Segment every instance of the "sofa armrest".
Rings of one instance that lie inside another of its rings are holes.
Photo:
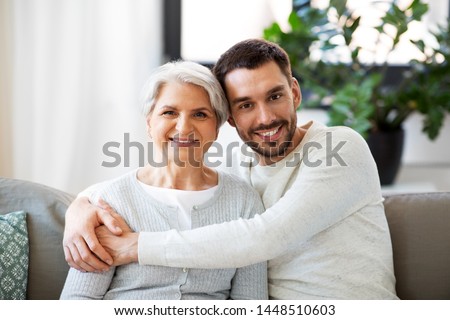
[[[18,210],[23,210],[27,212],[27,223],[29,243],[29,261],[27,295],[27,299],[58,299],[64,283],[69,268],[65,260],[62,245],[64,226],[64,216],[68,206],[74,198],[74,196],[53,188],[44,185],[22,180],[0,178],[0,214]]]
[[[390,229],[393,248],[395,273],[397,282],[396,287],[398,296],[402,299],[450,299],[450,192],[438,192],[434,193],[424,193],[393,195],[385,195],[385,210]]]

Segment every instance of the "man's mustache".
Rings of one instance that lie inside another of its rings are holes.
[[[286,125],[288,122],[284,120],[277,120],[267,125],[263,124],[261,124],[258,126],[252,129],[252,131],[257,131],[268,130],[273,129],[279,127],[283,125]]]

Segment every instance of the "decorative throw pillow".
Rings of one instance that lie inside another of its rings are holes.
[[[26,213],[23,211],[9,213],[0,216],[0,299],[5,300],[11,300],[26,299],[29,253],[27,225],[26,224]]]

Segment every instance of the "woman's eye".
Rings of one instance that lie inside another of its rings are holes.
[[[206,113],[202,112],[198,112],[194,114],[194,117],[199,118],[205,118],[207,117]]]
[[[175,112],[173,111],[165,111],[161,114],[164,116],[171,116],[175,115]]]

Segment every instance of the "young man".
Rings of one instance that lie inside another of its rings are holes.
[[[240,137],[253,150],[235,154],[232,171],[247,180],[261,195],[266,211],[248,220],[243,219],[183,232],[134,233],[115,215],[110,215],[111,209],[101,210],[89,204],[85,198],[79,197],[68,210],[64,243],[66,258],[71,266],[88,271],[108,267],[90,252],[89,247],[104,261],[114,259],[114,265],[137,261],[144,264],[191,268],[218,268],[237,267],[268,260],[269,296],[275,299],[396,299],[391,240],[383,206],[376,166],[365,141],[355,132],[345,127],[330,128],[312,121],[297,128],[296,110],[301,101],[300,87],[296,79],[292,77],[288,56],[278,45],[258,39],[239,42],[222,55],[214,68],[214,73],[223,87],[230,104],[231,117],[228,122],[235,127]],[[93,229],[103,223],[118,234],[113,228],[119,224],[123,232],[120,237],[107,233],[105,227],[98,229],[99,240],[109,253],[100,245]]]

